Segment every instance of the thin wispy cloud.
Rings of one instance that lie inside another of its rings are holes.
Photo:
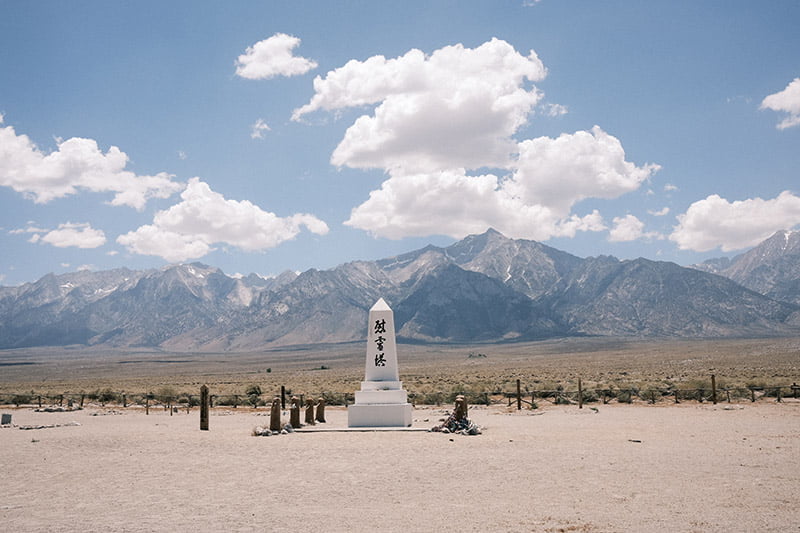
[[[251,133],[250,135],[252,139],[264,139],[264,132],[272,130],[266,123],[263,119],[259,118],[251,127]]]

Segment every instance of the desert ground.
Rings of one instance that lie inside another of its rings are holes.
[[[714,341],[662,341],[575,339],[523,344],[468,346],[399,346],[400,377],[415,399],[436,398],[442,405],[415,403],[413,431],[347,431],[346,408],[328,405],[326,423],[284,435],[253,437],[253,428],[269,424],[268,408],[212,408],[209,431],[199,430],[199,408],[184,405],[175,413],[150,403],[149,415],[138,402],[101,404],[87,397],[101,388],[133,395],[168,388],[180,395],[194,393],[205,383],[215,395],[244,394],[245,388],[257,383],[268,401],[281,387],[306,395],[357,390],[363,377],[364,353],[362,344],[301,348],[249,354],[167,354],[154,351],[26,350],[0,352],[0,395],[41,393],[50,404],[58,394],[87,394],[85,409],[61,412],[35,412],[35,406],[0,405],[0,412],[12,415],[12,425],[0,429],[0,530],[5,531],[535,531],[800,531],[800,400],[789,396],[779,400],[762,392],[757,402],[734,394],[731,402],[673,401],[668,395],[651,404],[638,397],[631,405],[617,401],[562,405],[542,397],[535,409],[504,401],[519,379],[526,394],[558,387],[572,391],[580,377],[585,388],[707,387],[709,376],[715,373],[718,387],[785,386],[800,380],[800,339],[761,339]],[[452,406],[446,398],[456,392],[492,392],[492,406],[470,404],[469,417],[483,429],[480,436],[424,432],[440,423]]]
[[[8,409],[14,426],[0,429],[0,469],[3,473],[0,522],[4,531],[436,531],[797,531],[800,523],[797,493],[800,484],[800,401],[776,403],[649,405],[546,406],[536,410],[473,405],[468,416],[484,430],[477,436],[416,431],[332,431],[347,428],[345,408],[328,408],[323,432],[299,432],[268,437],[252,437],[253,427],[269,424],[265,410],[213,409],[208,432],[199,430],[199,410],[172,414],[162,410],[88,408],[74,412],[42,413],[29,408]],[[430,429],[446,415],[445,408],[417,407],[412,428]],[[26,430],[18,426],[53,426]]]
[[[398,345],[400,376],[410,394],[428,404],[456,393],[513,393],[519,378],[525,392],[557,389],[576,391],[579,377],[585,388],[710,388],[710,375],[716,375],[717,387],[787,386],[800,381],[800,338],[684,340],[650,340],[599,338],[560,339],[537,342],[482,345]],[[311,395],[351,393],[359,388],[364,377],[365,343],[275,349],[256,353],[167,353],[155,350],[110,350],[99,348],[0,350],[0,395],[23,393],[78,396],[105,389],[136,395],[170,387],[177,395],[197,394],[202,383],[209,386],[213,395],[244,395],[248,386],[255,384],[261,388],[267,401],[284,386],[293,393]]]

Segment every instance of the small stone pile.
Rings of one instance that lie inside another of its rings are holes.
[[[473,422],[468,418],[467,413],[468,410],[466,401],[464,396],[460,395],[456,397],[454,411],[441,425],[433,427],[431,431],[435,432],[450,433],[454,433],[466,435],[481,435],[481,429]]]
[[[275,435],[293,433],[294,429],[290,424],[286,424],[282,429],[278,430],[273,430],[268,427],[256,426],[253,430],[253,436],[270,436]]]
[[[71,405],[65,408],[61,406],[55,407],[56,406],[45,407],[34,409],[34,412],[46,412],[50,413],[55,412],[69,412],[73,411],[82,410],[82,407],[75,407]]]

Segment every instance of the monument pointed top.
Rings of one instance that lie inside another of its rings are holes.
[[[383,311],[390,310],[390,308],[383,298],[380,298],[373,306],[370,311]]]

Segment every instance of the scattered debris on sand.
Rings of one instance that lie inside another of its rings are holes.
[[[441,425],[433,427],[430,431],[435,432],[450,433],[454,433],[466,435],[479,435],[482,433],[481,428],[471,421],[467,415],[468,407],[464,396],[460,395],[456,397],[454,412],[446,419],[443,419]]]

